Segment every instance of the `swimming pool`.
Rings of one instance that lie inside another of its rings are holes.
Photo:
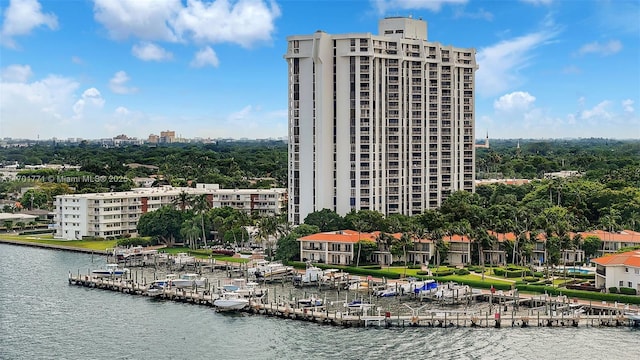
[[[573,267],[569,267],[567,268],[566,269],[567,273],[592,274],[596,271],[591,270]]]

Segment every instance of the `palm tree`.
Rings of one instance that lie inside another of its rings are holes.
[[[189,205],[190,205],[192,200],[192,196],[188,193],[185,191],[181,191],[176,198],[173,199],[172,204],[180,208],[180,210],[184,212]]]
[[[202,237],[205,248],[207,245],[205,227],[204,225],[206,212],[211,208],[211,204],[209,201],[207,194],[201,194],[193,197],[191,202],[194,210],[198,215],[200,222],[202,233]]]
[[[7,232],[12,231],[14,226],[14,222],[11,220],[6,220],[4,221],[4,225],[5,227]]]
[[[358,231],[358,242],[357,240],[358,247],[358,251],[356,259],[356,267],[359,267],[359,263],[361,252],[361,233],[366,226],[368,226],[366,221],[363,220],[359,218],[353,221],[353,225],[356,231]]]
[[[198,236],[200,234],[200,230],[197,222],[192,219],[188,219],[184,221],[180,230],[180,233],[183,238],[188,239],[189,248],[195,248],[194,243],[195,245],[195,240]]]
[[[257,224],[258,230],[257,234],[260,241],[266,241],[267,245],[267,251],[270,260],[272,257],[272,244],[271,237],[276,236],[282,232],[282,226],[279,221],[277,217],[273,216],[266,216],[259,219]]]

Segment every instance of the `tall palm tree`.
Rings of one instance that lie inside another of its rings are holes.
[[[356,260],[356,267],[359,267],[359,264],[361,252],[361,232],[368,226],[367,222],[359,218],[353,221],[353,225],[356,231],[358,231],[358,240],[357,242],[358,246],[358,250]]]
[[[271,237],[278,235],[280,232],[281,226],[276,216],[266,216],[259,219],[257,224],[258,230],[258,239],[263,242],[267,242],[267,251],[270,260],[272,257],[272,244]]]
[[[193,208],[195,212],[199,217],[202,233],[202,237],[205,248],[207,245],[206,235],[205,228],[205,217],[206,213],[211,207],[211,203],[209,202],[207,194],[201,194],[193,197],[191,203]]]
[[[189,248],[195,248],[195,240],[200,233],[200,231],[198,223],[192,219],[188,219],[184,221],[180,230],[180,233],[183,238],[188,239]]]

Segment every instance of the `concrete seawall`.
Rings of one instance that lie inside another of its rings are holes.
[[[109,253],[105,250],[97,250],[75,247],[66,246],[53,244],[48,244],[31,242],[15,240],[4,239],[0,237],[0,243],[22,246],[42,248],[63,251],[67,251],[83,253],[102,255],[108,255]]]

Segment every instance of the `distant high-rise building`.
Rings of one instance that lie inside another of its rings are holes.
[[[451,192],[458,190],[474,191],[475,152],[474,83],[476,70],[475,49],[458,48],[427,41],[427,23],[419,19],[392,17],[379,21],[379,36],[368,33],[332,35],[319,31],[311,35],[288,36],[288,48],[285,57],[288,64],[289,102],[289,221],[299,224],[309,213],[327,208],[343,215],[352,210],[373,210],[388,214],[416,215],[426,209],[438,207]]]
[[[159,143],[161,137],[155,134],[150,134],[148,137],[148,143],[156,144]]]
[[[161,143],[171,143],[175,142],[175,131],[172,131],[168,130],[166,131],[161,131],[159,139],[160,144]]]

